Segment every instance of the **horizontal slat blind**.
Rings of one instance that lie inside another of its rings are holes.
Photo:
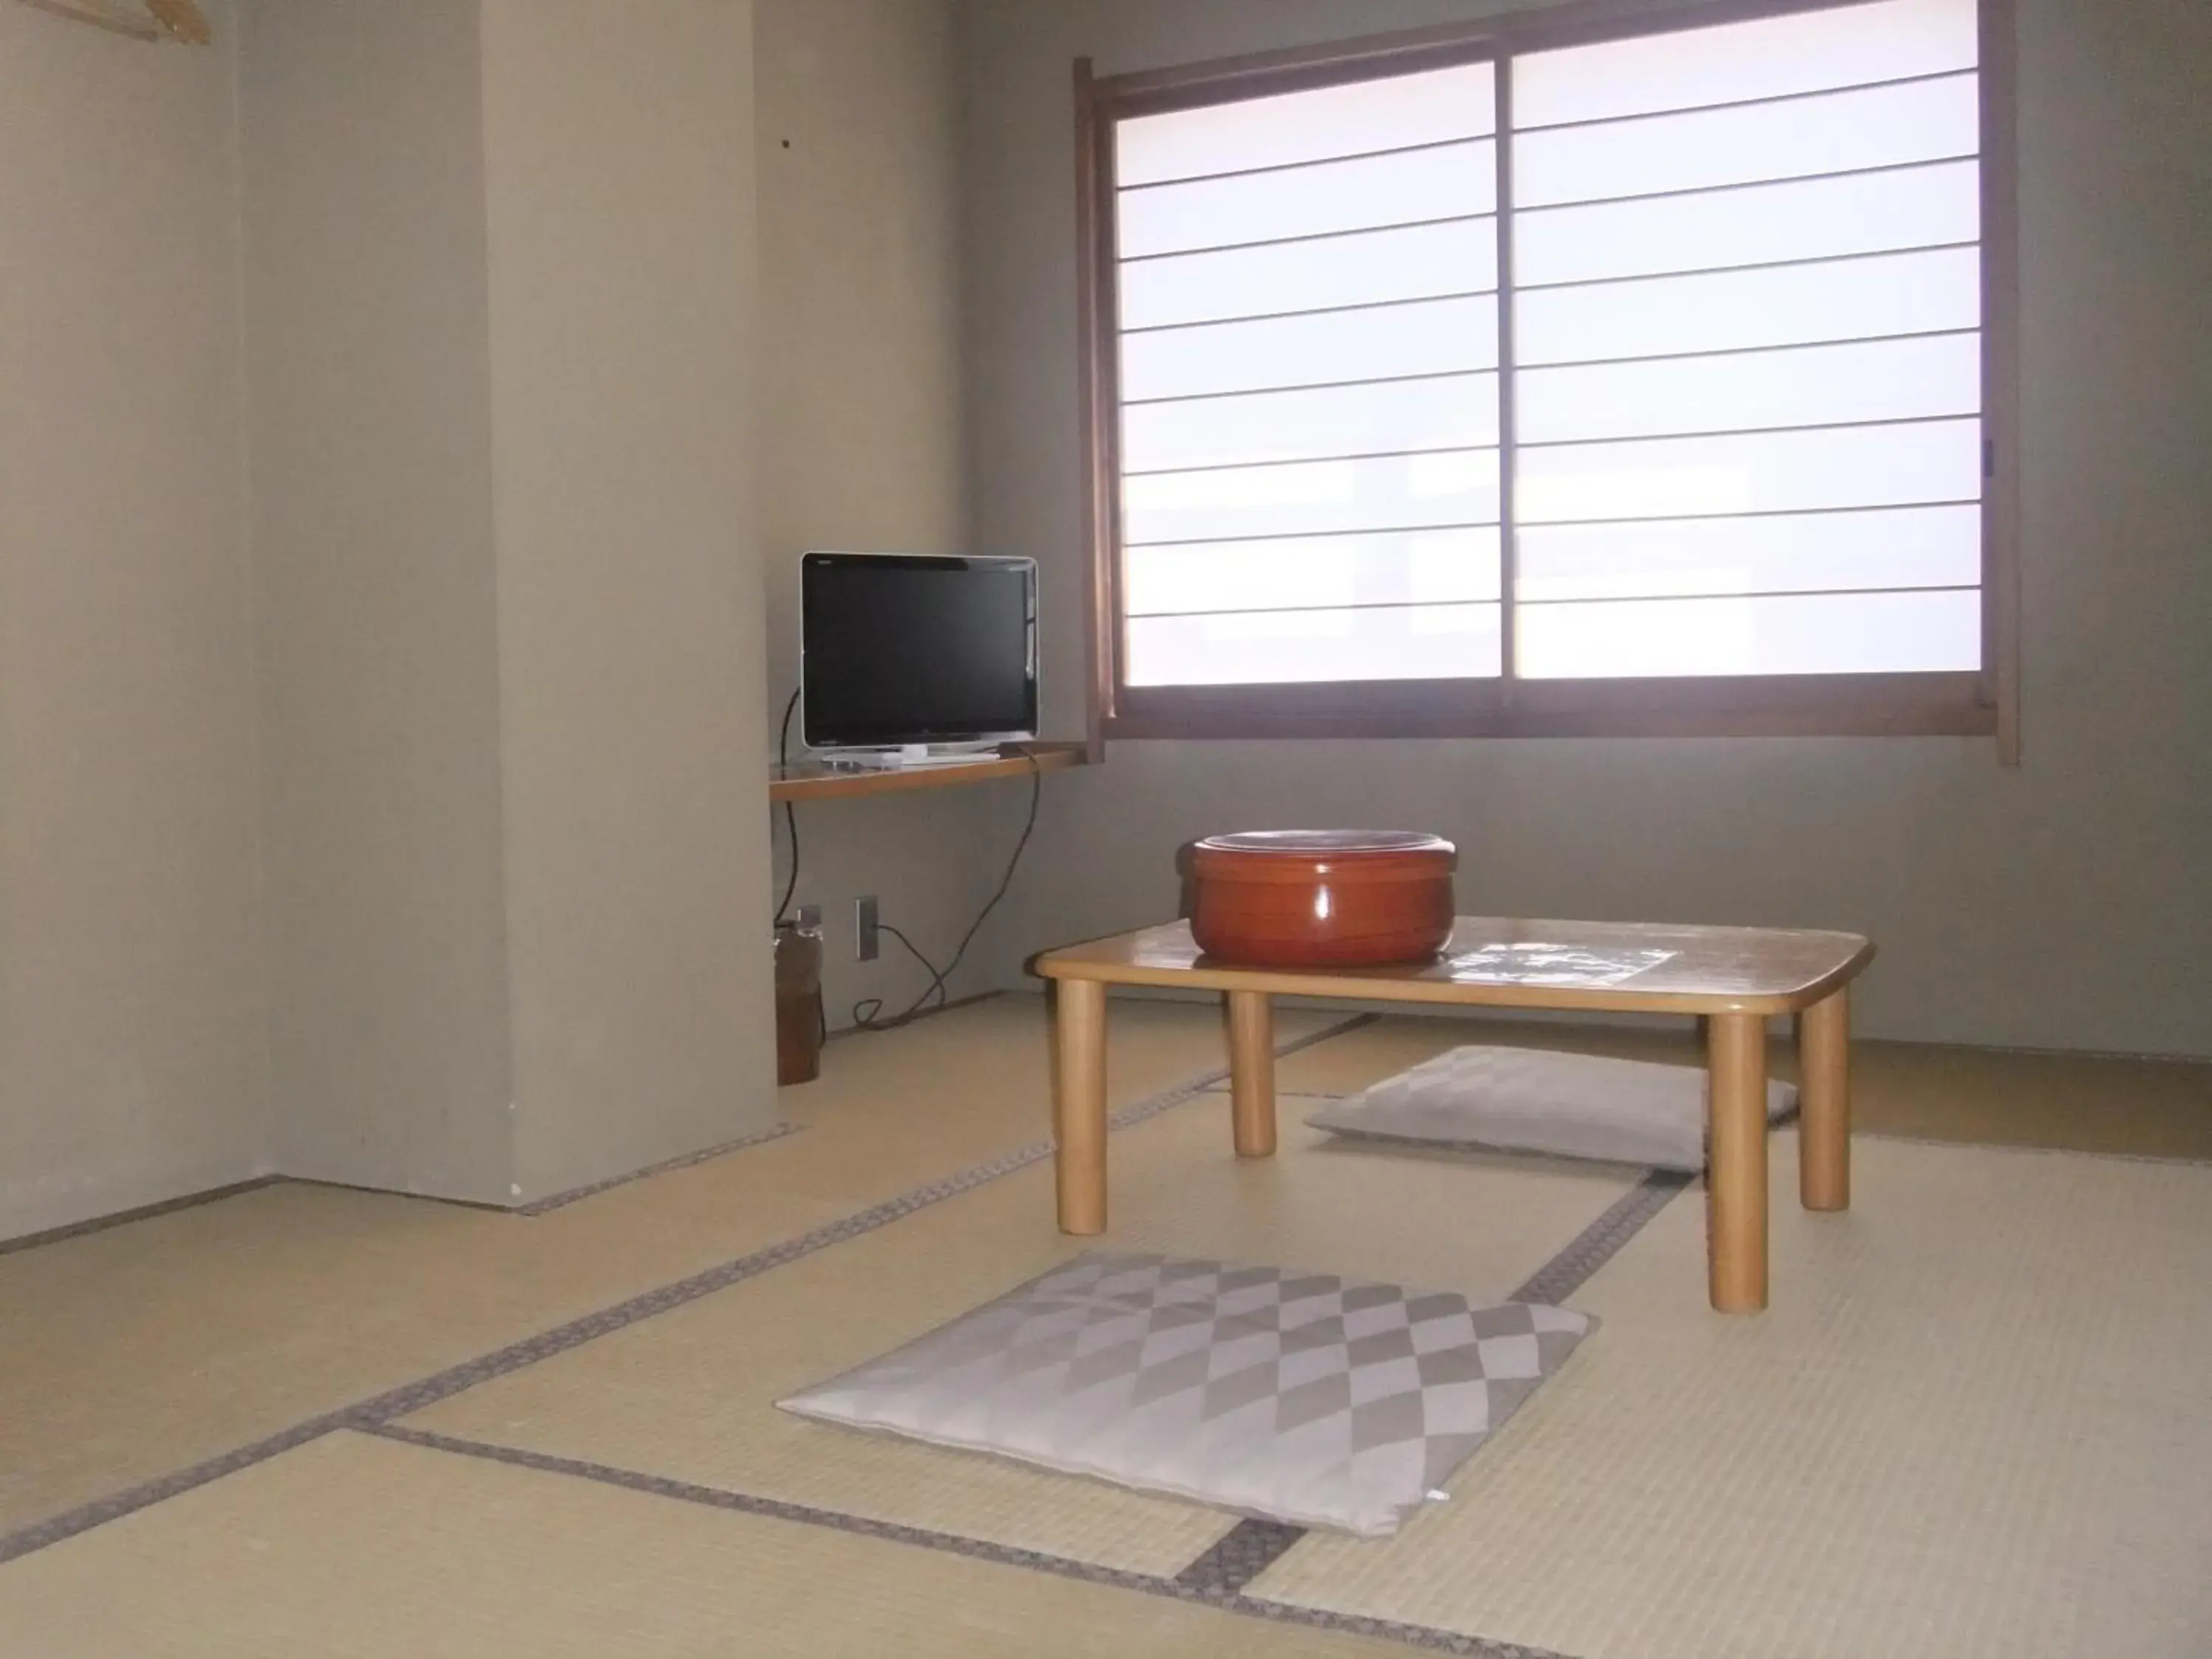
[[[1422,528],[1498,522],[1498,454],[1494,449],[1464,449],[1400,457],[1335,459],[1267,466],[1161,473],[1127,477],[1124,491],[1124,522],[1128,545]]]
[[[1519,592],[1522,604],[1565,600],[1839,590],[1863,585],[1887,590],[1925,580],[1943,587],[1969,587],[1980,579],[1980,515],[1975,506],[1901,507],[1741,518],[1523,526],[1519,533]]]
[[[1971,70],[1906,82],[1525,133],[1516,141],[1516,203],[1524,210],[1917,166],[1976,154],[1979,112]]]
[[[1116,131],[1121,392],[1123,678],[1133,686],[1494,677],[1501,664],[1499,384],[1493,69],[1483,64],[1120,122]]]
[[[1601,121],[1879,83],[1975,66],[1978,57],[1975,9],[1957,0],[1887,0],[1878,5],[1845,5],[1726,27],[1643,36],[1568,51],[1528,55],[1516,60],[1516,126],[1523,130]]]
[[[1979,629],[1979,604],[1973,591],[1929,589],[1904,592],[1863,592],[1526,605],[1520,611],[1522,673],[1531,678],[1917,672],[1951,659]]]
[[[1496,368],[1498,362],[1498,312],[1494,296],[1479,296],[1408,304],[1382,303],[1297,315],[1273,315],[1208,326],[1125,332],[1122,341],[1124,398],[1130,404],[1190,398],[1231,396],[1261,389],[1373,383]],[[1276,296],[1263,290],[1249,296],[1248,303],[1264,306]]]
[[[1519,290],[1516,301],[1521,364],[1537,366],[1582,360],[1661,356],[1937,332],[1977,325],[1980,310],[1978,251],[1968,246],[1684,276],[1646,277],[1635,282]]]
[[[1118,124],[1116,179],[1124,191],[1237,173],[1274,170],[1492,137],[1495,131],[1494,81],[1487,66],[1477,70],[1448,70],[1354,83],[1316,91],[1238,101]]]
[[[1983,349],[1979,78],[1976,0],[1869,1],[1116,121],[1121,682],[1130,687],[1496,678],[1507,662],[1528,678],[1967,672],[1982,665]],[[1512,77],[1511,131],[1497,131],[1498,75]],[[1509,225],[1499,222],[1500,154],[1511,185]]]
[[[1179,184],[1128,189],[1121,204],[1121,252],[1124,258],[1153,258],[1211,247],[1378,230],[1398,225],[1490,214],[1495,207],[1494,146],[1490,140],[1467,140],[1427,148]]]
[[[1412,604],[1494,603],[1499,599],[1499,531],[1493,526],[1237,542],[1154,544],[1131,549],[1125,567],[1124,603],[1130,617],[1231,613],[1250,609],[1255,593],[1264,595],[1271,605],[1296,610],[1336,609],[1397,602],[1365,596],[1395,593]]]
[[[1976,163],[1962,161],[1881,172],[1748,185],[1690,195],[1555,205],[1516,215],[1517,283],[1520,289],[1768,264],[1786,264],[1978,241],[1980,184]]]
[[[1980,665],[1981,364],[1976,11],[1973,0],[1887,1],[1528,55],[1512,60],[1516,290],[1516,672],[1531,678],[1972,671]]]
[[[1525,449],[1519,461],[1521,522],[1526,525],[1629,521],[1848,511],[1882,506],[1971,502],[1978,499],[1982,472],[1979,422],[1960,420],[1916,426],[1868,426],[1826,431],[1783,431]]]
[[[1368,455],[1496,446],[1498,441],[1497,375],[1494,371],[1133,405],[1125,418],[1123,466],[1129,474],[1328,458],[1352,451]]]

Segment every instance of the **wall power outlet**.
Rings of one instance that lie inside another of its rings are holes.
[[[856,960],[865,962],[878,960],[880,955],[878,899],[874,895],[857,898],[854,904]]]

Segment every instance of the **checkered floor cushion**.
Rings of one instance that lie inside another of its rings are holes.
[[[1706,1163],[1706,1075],[1702,1069],[1503,1047],[1471,1046],[1455,1048],[1309,1116],[1307,1123],[1336,1135],[1486,1150],[1516,1151],[1699,1173]],[[1797,1106],[1796,1085],[1771,1081],[1768,1086],[1769,1121],[1782,1120]]]
[[[1387,1536],[1556,1370],[1595,1325],[1588,1316],[1543,1304],[1493,1304],[1311,1273],[1146,1255],[1090,1254],[1077,1259],[884,1357],[780,1404],[800,1415],[1009,1457],[1270,1519]]]

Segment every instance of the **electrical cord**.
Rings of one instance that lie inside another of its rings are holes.
[[[775,926],[782,927],[789,915],[799,878],[799,841],[793,802],[787,799],[782,804],[790,846],[790,864],[787,879],[775,915]],[[779,775],[787,770],[789,741],[792,720],[800,699],[800,690],[795,689],[787,702],[782,716],[779,743]]]
[[[1007,894],[1036,828],[1041,806],[1042,770],[1034,754],[1028,754],[1032,787],[1025,823],[999,886],[972,922],[946,965],[940,970],[903,931],[888,922],[878,924],[930,975],[930,983],[908,1007],[891,1018],[883,1018],[884,1000],[879,998],[865,999],[854,1007],[854,1028],[872,1031],[896,1030],[928,1012],[933,1000],[940,1007],[949,1001],[948,981],[960,966],[981,929]],[[775,913],[775,926],[783,926],[789,916],[800,876],[800,843],[793,802],[782,803],[791,856],[787,876]],[[780,770],[787,769],[791,724],[802,695],[795,689],[784,709],[780,727],[778,756]]]
[[[931,982],[907,1008],[887,1019],[882,1016],[883,999],[866,999],[854,1006],[854,1029],[877,1032],[896,1030],[914,1022],[927,1011],[933,997],[940,1008],[949,1002],[948,981],[958,968],[985,922],[1006,896],[1036,826],[1041,804],[1042,770],[1034,753],[1028,753],[1032,787],[1025,823],[998,888],[970,925],[947,964],[941,970],[900,930],[888,923],[879,923],[880,931],[890,933],[931,975]]]
[[[878,1018],[884,1005],[882,998],[867,998],[856,1004],[854,1010],[854,1030],[878,1031],[893,1030],[921,1017],[926,1003],[934,995],[942,1002],[945,996],[946,971],[939,970],[902,930],[890,923],[878,921],[878,932],[890,934],[931,976],[931,984],[906,1011],[888,1021]]]

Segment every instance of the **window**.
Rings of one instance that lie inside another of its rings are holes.
[[[1989,0],[1870,0],[1820,5],[1733,1],[1590,18],[1588,4],[1322,51],[1081,84],[1098,714],[1105,735],[2000,732],[2009,690],[2009,224],[2005,42]]]

